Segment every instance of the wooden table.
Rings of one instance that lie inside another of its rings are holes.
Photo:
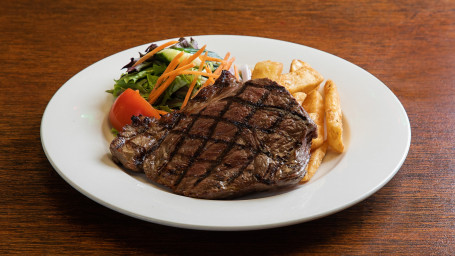
[[[184,1],[130,1],[121,3],[112,1],[36,1],[16,0],[3,2],[0,12],[0,84],[1,88],[0,143],[0,254],[44,255],[81,254],[123,255],[136,254],[174,255],[194,253],[200,255],[284,255],[288,254],[355,255],[363,254],[384,255],[455,255],[455,1],[449,1],[264,1]],[[47,103],[62,84],[85,67],[105,57],[131,47],[166,38],[203,34],[232,34],[258,36],[290,41],[326,51],[359,65],[383,81],[396,95],[405,107],[411,123],[412,141],[408,156],[399,172],[386,186],[367,199],[343,211],[315,221],[275,229],[239,232],[215,232],[180,229],[149,223],[126,216],[106,208],[85,197],[65,182],[54,170],[43,152],[40,139],[40,122]]]

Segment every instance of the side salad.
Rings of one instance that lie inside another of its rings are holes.
[[[122,68],[127,70],[115,82],[114,87],[106,92],[113,94],[116,99],[109,114],[109,120],[115,130],[121,130],[124,125],[131,123],[131,116],[140,114],[157,118],[170,112],[184,108],[190,98],[195,96],[201,88],[211,85],[221,73],[222,70],[229,70],[240,80],[250,79],[250,73],[247,65],[241,66],[242,71],[233,63],[235,58],[230,56],[229,52],[223,57],[212,51],[206,50],[206,45],[200,48],[194,39],[179,38],[181,39],[167,42],[161,45],[153,44],[146,48],[145,53],[139,53],[139,58],[131,58],[130,62]]]

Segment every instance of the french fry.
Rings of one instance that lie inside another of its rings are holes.
[[[304,101],[307,96],[308,95],[302,92],[297,92],[291,95],[293,95],[293,96],[300,105],[302,105]]]
[[[267,61],[257,62],[252,72],[252,79],[263,78],[268,78],[274,81],[278,81],[281,75],[283,68],[283,64],[279,62],[275,62],[268,60]]]
[[[322,75],[306,63],[303,62],[302,67],[294,71],[281,75],[278,82],[281,85],[287,88],[291,93],[300,92],[308,93],[318,87],[324,79]]]
[[[317,170],[320,166],[324,157],[325,157],[328,145],[326,141],[323,144],[312,152],[308,164],[306,168],[307,172],[300,182],[301,183],[303,183],[309,181],[313,176],[316,172]]]
[[[303,67],[306,63],[300,60],[294,59],[291,63],[290,68],[290,72],[293,72]]]
[[[311,150],[313,150],[319,147],[323,144],[324,140],[324,114],[318,113],[309,113],[310,118],[316,123],[317,127],[317,137],[312,139]]]
[[[312,150],[321,146],[324,140],[324,101],[322,96],[319,91],[315,90],[309,93],[304,102],[302,106],[309,114],[310,118],[314,121],[317,126],[317,137],[312,140],[311,150]]]
[[[324,88],[325,100],[324,102],[326,119],[327,129],[327,140],[330,147],[337,152],[341,153],[344,151],[343,134],[342,113],[341,109],[339,96],[336,85],[332,80],[329,80],[325,83]]]
[[[316,90],[315,90],[311,92],[310,92],[305,99],[302,106],[308,113],[321,113],[324,109],[324,103],[323,98],[320,92]]]

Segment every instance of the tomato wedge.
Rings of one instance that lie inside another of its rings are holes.
[[[133,115],[137,116],[140,114],[144,116],[153,117],[158,118],[159,120],[160,116],[156,109],[153,108],[138,92],[129,88],[116,98],[112,106],[109,115],[109,120],[111,124],[115,129],[119,131],[127,124],[131,124],[132,122],[131,118]]]

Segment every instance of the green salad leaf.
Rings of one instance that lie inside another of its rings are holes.
[[[118,80],[113,80],[115,81],[114,88],[110,90],[107,90],[108,93],[112,93],[116,98],[124,91],[129,88],[139,91],[142,97],[146,99],[154,87],[159,76],[163,73],[167,66],[162,63],[153,63],[144,69],[138,72],[126,73],[122,74]]]

